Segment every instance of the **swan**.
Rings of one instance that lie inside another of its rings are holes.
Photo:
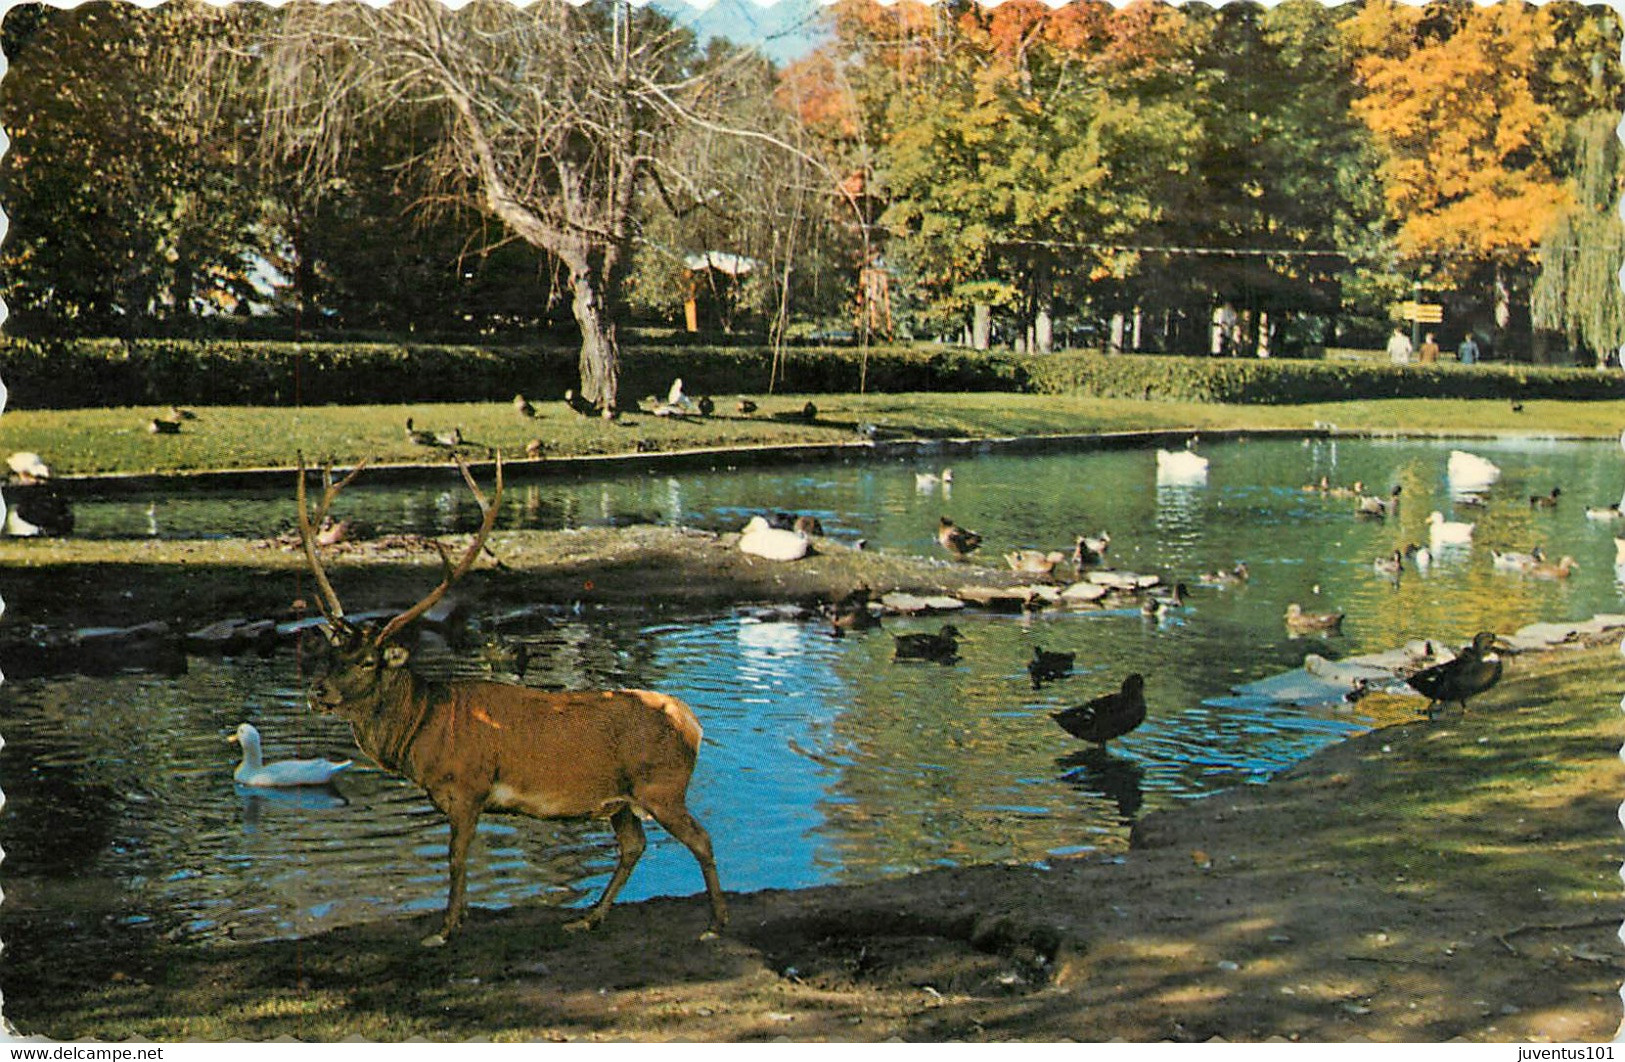
[[[1459,492],[1485,488],[1496,482],[1502,473],[1499,467],[1486,459],[1464,451],[1452,450],[1448,458],[1447,473],[1452,489]]]
[[[260,735],[254,725],[244,722],[228,740],[242,745],[243,758],[233,775],[235,782],[247,786],[262,787],[318,786],[330,784],[336,775],[351,766],[352,760],[337,762],[321,759],[287,760],[266,764],[262,762]]]
[[[804,558],[810,552],[810,542],[807,534],[797,530],[786,530],[772,527],[765,518],[759,515],[752,517],[742,530],[739,547],[742,552],[772,560],[791,561]]]
[[[1430,540],[1436,551],[1441,545],[1465,545],[1471,543],[1475,524],[1471,523],[1447,521],[1439,511],[1433,511],[1428,518]]]
[[[1189,450],[1173,451],[1158,449],[1157,455],[1158,482],[1195,482],[1205,480],[1209,469],[1209,460]]]

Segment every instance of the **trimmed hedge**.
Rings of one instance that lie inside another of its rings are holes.
[[[1616,371],[1510,364],[1462,365],[1454,362],[1404,365],[1286,359],[1237,359],[1083,353],[1065,353],[1022,359],[1034,392],[1105,397],[1244,404],[1287,404],[1397,398],[1605,400],[1625,397],[1625,377]]]
[[[575,347],[354,343],[309,343],[163,339],[129,341],[109,339],[40,340],[0,337],[0,374],[15,408],[33,409],[167,405],[263,405],[505,401],[516,393],[550,399],[579,384]],[[867,355],[867,390],[878,392],[939,391],[1000,391],[1254,404],[1416,397],[1603,399],[1625,397],[1625,376],[1585,369],[1505,365],[1412,365],[1075,353],[1029,356],[941,347],[875,347]],[[771,354],[760,346],[638,345],[622,350],[621,393],[626,400],[664,394],[674,377],[682,377],[689,394],[765,393],[771,370]],[[862,354],[855,348],[791,347],[778,389],[787,392],[857,392]]]

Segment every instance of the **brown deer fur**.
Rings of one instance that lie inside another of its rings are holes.
[[[301,477],[300,524],[330,630],[326,665],[308,693],[312,709],[347,719],[359,748],[381,766],[419,784],[450,823],[450,889],[442,928],[422,943],[443,945],[465,918],[466,856],[482,811],[506,811],[542,818],[609,818],[619,847],[618,865],[598,902],[566,929],[591,929],[600,923],[645,848],[639,814],[648,814],[691,851],[701,867],[712,911],[705,938],[719,933],[727,922],[727,906],[717,877],[710,836],[686,809],[685,796],[701,742],[701,729],[690,708],[677,698],[644,690],[550,692],[490,681],[429,682],[409,669],[410,652],[391,639],[422,612],[423,601],[380,628],[358,627],[345,619],[308,536],[338,491],[330,485],[313,521],[307,511]],[[447,576],[426,600],[437,599],[465,570],[488,536],[501,490],[499,463],[497,495],[489,504],[474,488],[488,516],[460,566],[445,560]]]

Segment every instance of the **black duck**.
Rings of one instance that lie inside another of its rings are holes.
[[[1139,726],[1145,719],[1147,710],[1144,695],[1144,677],[1135,672],[1126,678],[1118,692],[1100,696],[1084,704],[1051,714],[1057,723],[1069,733],[1078,738],[1105,746],[1109,740],[1123,736]]]

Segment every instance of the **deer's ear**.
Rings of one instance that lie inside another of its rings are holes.
[[[393,668],[404,666],[410,657],[410,653],[408,649],[400,645],[392,644],[384,648],[383,657],[386,666]]]

